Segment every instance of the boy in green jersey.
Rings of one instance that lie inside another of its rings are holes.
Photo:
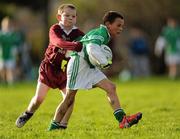
[[[83,46],[83,50],[78,53],[73,53],[67,67],[67,86],[66,84],[67,93],[66,97],[62,103],[59,106],[58,112],[56,111],[53,121],[50,126],[49,130],[52,130],[51,126],[55,123],[59,123],[63,117],[67,110],[73,103],[75,99],[76,92],[80,89],[90,89],[94,87],[98,87],[102,89],[107,93],[107,97],[112,108],[114,112],[113,113],[119,124],[119,128],[127,128],[133,125],[138,123],[142,116],[140,112],[130,116],[127,116],[124,111],[121,107],[117,94],[116,89],[116,85],[107,78],[101,70],[101,69],[106,68],[111,64],[111,61],[108,61],[104,55],[100,51],[101,45],[107,45],[111,39],[116,37],[123,29],[124,21],[124,17],[119,13],[115,11],[110,11],[105,14],[103,21],[105,23],[98,28],[92,30],[85,35],[81,40]],[[93,65],[89,60],[90,56],[94,58],[98,61],[100,69]]]
[[[162,50],[164,49],[165,55],[165,62],[168,68],[168,75],[170,79],[175,79],[177,77],[178,71],[178,66],[180,63],[180,28],[177,21],[174,17],[169,17],[167,20],[167,25],[164,27],[163,28],[161,33],[159,37],[157,38],[155,46],[155,53],[157,56],[161,56],[159,55],[162,54]]]
[[[1,77],[3,81],[7,82],[8,84],[12,84],[14,80],[15,76],[16,60],[17,48],[19,44],[19,38],[17,34],[13,30],[13,21],[10,17],[6,16],[8,17],[4,17],[1,23],[0,38],[0,77]]]

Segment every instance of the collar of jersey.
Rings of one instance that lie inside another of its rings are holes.
[[[111,37],[111,35],[110,35],[108,30],[106,26],[102,24],[100,24],[100,27],[105,28],[105,29],[107,32],[109,37]]]
[[[59,24],[62,30],[68,35],[70,34],[72,30],[77,29],[76,25],[75,27],[74,25],[71,30],[67,31],[65,30],[64,25],[59,22]]]

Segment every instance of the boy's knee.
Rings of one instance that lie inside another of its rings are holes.
[[[116,85],[115,84],[111,82],[111,84],[110,82],[107,86],[107,91],[108,93],[112,93],[116,91]]]
[[[113,82],[111,85],[111,89],[115,92],[116,90],[116,86]]]

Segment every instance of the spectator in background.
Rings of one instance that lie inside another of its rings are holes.
[[[175,18],[171,17],[170,16],[167,20],[167,25],[164,27],[163,28],[161,33],[159,37],[157,38],[155,46],[155,54],[156,56],[160,56],[161,55],[163,50],[165,51],[165,62],[168,67],[168,75],[170,79],[175,79],[177,75],[177,65],[180,64],[180,29]]]
[[[31,47],[27,42],[26,40],[26,36],[22,28],[18,22],[15,22],[15,30],[14,30],[16,34],[18,41],[17,58],[16,62],[17,66],[16,70],[17,72],[17,79],[20,80],[24,79],[27,80],[31,80],[33,79],[32,66],[33,68],[31,57],[30,55]]]
[[[18,42],[18,38],[16,34],[13,29],[13,19],[9,17],[4,17],[2,20],[1,24],[0,39],[0,74],[3,81],[9,83],[7,84],[12,84],[15,78],[16,59],[16,58]]]
[[[144,33],[140,28],[136,27],[132,27],[130,30],[130,38],[128,43],[129,49],[129,61],[131,73],[133,77],[145,77],[149,76],[150,72],[149,60],[148,55],[149,57],[149,52],[148,43]]]

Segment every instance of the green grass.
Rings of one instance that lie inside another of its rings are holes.
[[[70,120],[68,130],[60,131],[56,131],[48,132],[47,129],[52,118],[57,105],[63,99],[58,91],[59,90],[50,90],[45,101],[33,117],[24,127],[20,129],[15,127],[15,120],[26,108],[30,100],[34,93],[36,85],[35,83],[19,83],[9,87],[0,84],[0,139],[50,139],[68,139],[72,138],[77,139],[99,139],[103,138],[110,139],[115,139],[119,138],[124,139],[180,139],[180,80],[172,81],[165,78],[150,78],[152,79],[136,80],[123,83],[116,81],[118,94],[122,105],[128,115],[139,111],[143,112],[143,117],[139,124],[128,129],[119,129],[118,124],[113,116],[113,112],[107,101],[105,93],[99,89],[95,89],[88,91],[79,91],[76,97],[76,101],[74,111]]]

